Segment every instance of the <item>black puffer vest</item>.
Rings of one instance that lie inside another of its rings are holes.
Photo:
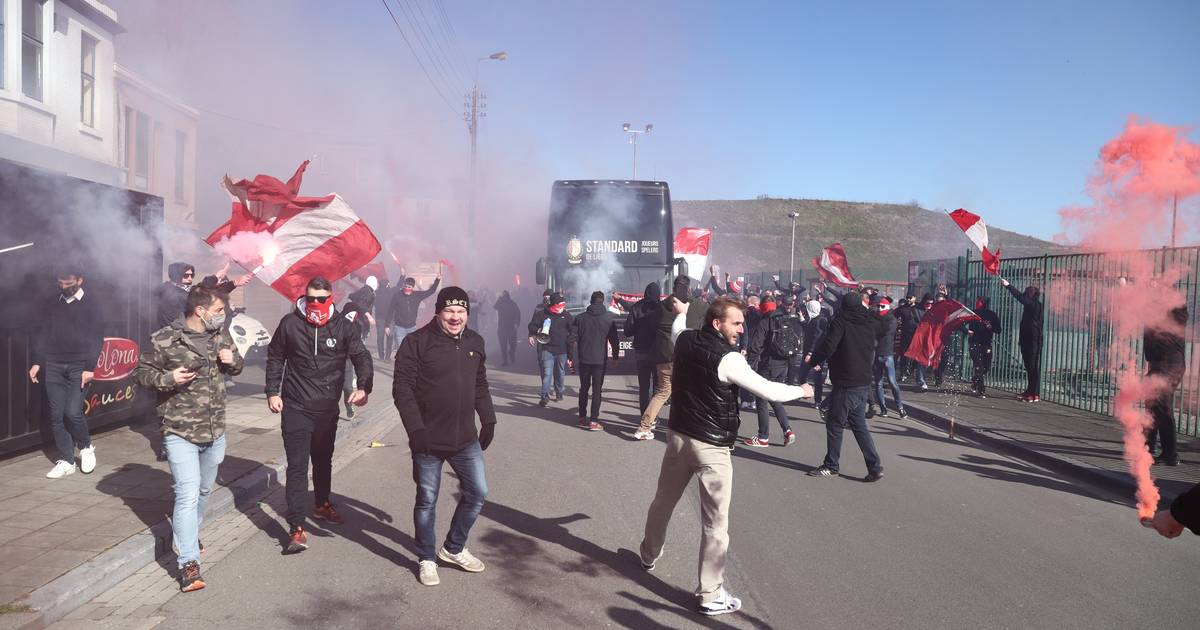
[[[726,354],[737,350],[709,325],[699,330],[688,330],[681,333],[675,344],[672,377],[672,402],[668,425],[671,430],[715,446],[732,447],[736,440],[740,423],[738,403],[739,395],[737,386],[721,383],[718,378],[718,365]]]

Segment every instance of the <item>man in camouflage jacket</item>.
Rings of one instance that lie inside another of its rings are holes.
[[[228,332],[223,329],[227,295],[209,287],[195,287],[188,293],[185,313],[169,325],[155,332],[133,375],[138,384],[157,393],[159,415],[163,417],[164,444],[174,482],[175,500],[172,521],[173,536],[178,555],[181,590],[188,592],[205,587],[199,568],[199,529],[207,499],[213,487],[225,450],[225,377],[240,374],[244,362]]]

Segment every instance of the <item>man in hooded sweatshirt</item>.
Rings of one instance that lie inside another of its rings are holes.
[[[655,383],[655,390],[642,415],[639,427],[634,435],[635,439],[646,441],[653,439],[653,430],[660,412],[671,396],[674,343],[671,328],[675,319],[670,300],[656,301],[652,310],[639,321],[639,326],[650,326],[641,322],[650,321],[654,322],[652,342],[647,360],[654,365]],[[687,295],[690,279],[684,276],[675,278],[675,295]]]
[[[1001,332],[1001,322],[997,314],[989,308],[990,300],[984,296],[978,296],[975,302],[975,312],[983,321],[970,321],[967,325],[967,333],[969,341],[969,353],[973,367],[972,388],[979,398],[986,398],[986,377],[991,368],[993,355],[993,337]]]
[[[333,451],[338,421],[338,403],[345,377],[344,371],[348,358],[355,368],[356,388],[346,400],[353,405],[364,406],[372,389],[373,371],[371,355],[364,344],[358,328],[335,311],[331,282],[317,276],[307,283],[305,295],[298,298],[295,309],[281,319],[268,347],[265,390],[270,411],[281,414],[281,427],[287,461],[286,480],[287,520],[290,530],[286,553],[297,553],[309,548],[304,524],[309,512],[308,473],[310,456],[312,461],[315,502],[314,517],[332,524],[344,522],[330,501]]]
[[[403,282],[402,288],[393,295],[387,318],[384,325],[389,327],[393,343],[398,349],[405,336],[418,328],[417,321],[420,306],[423,301],[436,293],[440,284],[442,277],[439,272],[431,288],[423,291],[415,290],[416,280],[412,277],[406,277]]]
[[[810,365],[817,366],[827,360],[833,388],[830,394],[830,406],[825,418],[827,433],[827,452],[822,465],[809,472],[809,476],[834,477],[839,475],[840,454],[843,434],[848,425],[863,453],[868,471],[864,481],[872,483],[881,479],[883,470],[881,460],[867,426],[865,413],[869,398],[875,349],[877,341],[878,321],[867,309],[868,299],[864,293],[849,291],[843,295],[841,306],[836,317],[831,321],[828,332],[818,344],[810,360]]]
[[[805,306],[808,317],[806,324],[804,339],[804,353],[803,366],[799,376],[800,384],[805,384],[812,377],[814,394],[813,405],[824,418],[824,388],[827,370],[824,365],[814,364],[810,361],[819,341],[823,339],[828,330],[832,317],[829,310],[824,308],[820,300],[814,298],[806,302]]]
[[[656,282],[651,282],[646,286],[643,298],[634,304],[625,322],[625,335],[632,338],[638,379],[639,397],[639,411],[644,414],[648,406],[655,387],[655,364],[651,359],[662,311],[660,285]]]
[[[540,364],[542,384],[540,395],[539,406],[547,407],[552,392],[556,401],[562,401],[564,396],[566,370],[574,364],[573,316],[566,309],[565,299],[557,292],[550,296],[547,308],[540,322],[531,322],[529,328],[530,335],[529,342],[539,348]]]
[[[181,315],[186,309],[187,295],[194,282],[195,274],[194,266],[185,262],[175,262],[168,265],[168,280],[156,287],[154,291],[156,310],[156,322],[158,330],[169,325]]]
[[[1149,377],[1161,377],[1162,384],[1156,395],[1145,402],[1154,422],[1154,427],[1147,435],[1148,448],[1153,453],[1157,442],[1161,439],[1162,452],[1154,458],[1154,463],[1177,467],[1179,460],[1176,444],[1176,424],[1172,409],[1176,390],[1182,382],[1186,367],[1186,353],[1185,334],[1188,321],[1187,307],[1182,305],[1169,310],[1163,321],[1147,322],[1143,338],[1143,353]]]
[[[1000,282],[1023,307],[1022,317],[1019,330],[1019,346],[1021,350],[1023,362],[1027,375],[1027,389],[1017,397],[1024,402],[1040,402],[1040,359],[1042,347],[1043,319],[1043,307],[1038,287],[1030,285],[1023,292],[1016,289],[1005,278],[1000,278]]]
[[[920,313],[916,306],[916,298],[912,295],[908,295],[900,301],[899,306],[893,309],[894,315],[897,321],[897,337],[894,355],[900,357],[896,362],[896,370],[898,374],[898,380],[903,381],[911,377],[913,361],[904,356],[919,325]]]
[[[898,320],[891,312],[891,299],[877,295],[871,298],[872,308],[878,318],[878,333],[873,370],[873,376],[875,400],[879,407],[878,415],[882,417],[888,416],[884,393],[884,384],[885,378],[891,389],[896,410],[901,418],[907,417],[896,376],[894,357],[895,338],[898,327]],[[872,406],[868,404],[867,418],[875,415]]]
[[[589,307],[574,319],[573,325],[576,342],[580,384],[579,397],[579,426],[590,431],[603,430],[598,419],[610,347],[612,360],[617,362],[619,355],[619,341],[615,320],[616,316],[604,306],[605,294],[597,290],[591,294]],[[590,415],[588,414],[589,392],[591,396]]]
[[[515,361],[517,341],[517,330],[521,316],[519,307],[506,289],[497,300],[493,307],[497,312],[497,331],[502,353],[502,365],[506,366]]]
[[[342,316],[357,327],[365,345],[371,326],[375,321],[371,314],[371,310],[374,305],[376,296],[375,291],[378,287],[378,279],[374,276],[369,276],[366,280],[364,286],[350,294],[349,299],[343,307]],[[353,366],[349,358],[346,364],[345,379],[343,387],[343,399],[347,418],[352,420],[355,416],[355,406],[348,401],[349,397],[357,387],[353,374]]]

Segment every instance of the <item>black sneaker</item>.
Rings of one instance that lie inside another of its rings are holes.
[[[815,406],[819,416],[822,420],[826,420],[826,408],[819,403],[815,405]]]
[[[1178,466],[1179,460],[1177,456],[1173,458],[1168,458],[1164,456],[1160,455],[1155,457],[1153,463],[1156,465],[1164,465],[1172,467]]]
[[[882,479],[883,475],[882,471],[878,471],[874,472],[870,472],[862,481],[869,483],[876,482]]]
[[[878,417],[886,418],[890,417],[888,412],[886,408],[882,408],[878,414],[877,413]]]
[[[548,398],[541,398],[538,404],[539,404],[540,407],[547,407],[549,400]]]
[[[184,565],[180,573],[179,580],[181,592],[191,592],[203,589],[206,585],[202,578],[198,562],[194,561],[190,561]]]
[[[561,402],[564,398],[563,394],[561,393],[557,393],[556,392],[555,397],[556,402]]]
[[[868,405],[868,406],[865,412],[865,418],[870,419],[877,415],[876,410],[874,405]]]
[[[830,478],[839,476],[838,472],[830,469],[823,465],[815,469],[808,472],[806,475],[816,477],[823,477]]]
[[[905,409],[902,408],[898,410],[898,416],[903,419],[904,418],[908,417],[908,414]]]

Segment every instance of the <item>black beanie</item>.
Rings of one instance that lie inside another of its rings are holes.
[[[436,302],[436,312],[440,312],[445,308],[449,306],[456,306],[463,307],[470,314],[470,302],[468,294],[464,289],[456,286],[451,286],[443,288],[439,291]]]

